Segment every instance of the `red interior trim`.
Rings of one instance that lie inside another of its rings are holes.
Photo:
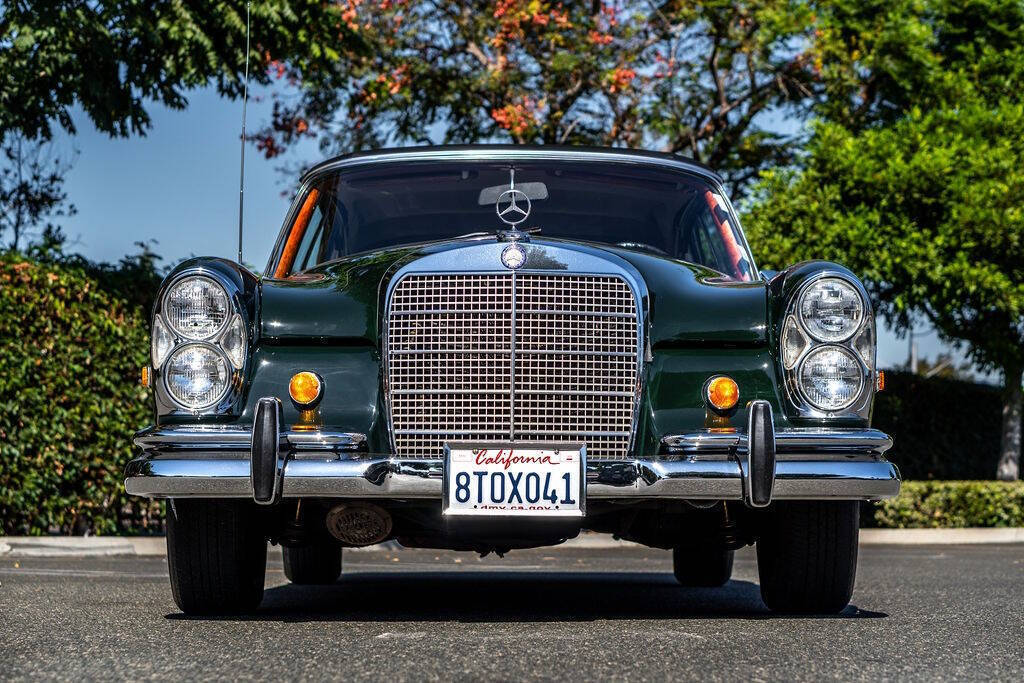
[[[729,264],[732,269],[731,276],[744,281],[746,277],[740,267],[740,263],[745,257],[743,248],[738,242],[729,222],[726,212],[719,204],[714,194],[709,189],[705,194],[705,198],[710,210],[713,219],[725,245]]]
[[[319,196],[319,190],[313,187],[307,196],[291,227],[282,253],[274,273],[274,278],[285,278],[290,274],[301,242],[309,222]]]

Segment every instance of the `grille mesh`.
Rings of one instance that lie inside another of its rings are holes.
[[[501,273],[497,274],[410,275],[402,279],[391,294],[388,315],[388,375],[392,426],[399,456],[415,458],[441,458],[445,441],[584,441],[589,458],[600,459],[625,457],[633,427],[633,410],[637,379],[637,314],[635,297],[623,278],[612,276]]]

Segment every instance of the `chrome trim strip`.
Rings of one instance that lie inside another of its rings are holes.
[[[510,311],[504,309],[417,309],[390,312],[390,315],[397,317],[419,315],[468,314],[502,314]],[[518,311],[523,314],[562,315],[579,315],[580,311],[556,309],[526,309]],[[587,311],[586,316],[600,318],[621,318],[630,319],[636,317],[632,314],[613,312],[597,312]]]
[[[616,357],[630,358],[638,355],[633,352],[607,351],[590,351],[568,350],[552,349],[548,348],[542,349],[528,348],[514,350],[517,355],[549,355],[572,356]]]
[[[206,450],[243,451],[247,453],[251,449],[252,437],[251,428],[228,427],[219,426],[197,427],[191,426],[186,428],[176,427],[151,427],[136,433],[133,443],[145,451],[156,450]],[[329,431],[285,431],[283,435],[290,449],[296,451],[357,451],[365,448],[366,438],[365,434]]]
[[[879,430],[872,429],[804,428],[793,428],[776,431],[775,436],[777,452],[793,454],[812,454],[821,453],[844,454],[868,454],[881,455],[893,445],[893,439]],[[713,432],[707,429],[683,434],[666,436],[662,439],[662,443],[670,453],[681,453],[691,455],[716,454],[729,454],[746,450],[747,435],[739,432]]]
[[[443,460],[411,460],[375,455],[347,455],[338,457],[291,459],[285,465],[282,492],[284,498],[312,497],[440,500],[442,495]],[[587,461],[587,498],[612,500],[635,499],[691,499],[742,500],[742,465],[736,460],[640,459],[613,461]],[[248,458],[191,458],[180,454],[147,454],[128,463],[125,485],[128,494],[158,498],[173,497],[251,498]],[[778,460],[773,500],[875,500],[893,497],[899,492],[900,478],[897,468],[879,456],[852,460]]]
[[[628,431],[583,431],[563,430],[532,430],[520,429],[516,432],[521,434],[558,436],[570,431],[578,437],[627,437],[632,436],[632,432]],[[416,435],[420,434],[431,435],[446,435],[454,433],[473,433],[478,430],[471,429],[459,430],[435,429],[396,429],[392,432],[397,435]]]
[[[503,389],[430,389],[429,394],[456,395],[480,395],[505,393]],[[567,390],[558,392],[562,395],[583,396],[601,396],[632,397],[635,392],[592,390]],[[393,395],[414,395],[428,393],[419,389],[393,389],[389,392]],[[517,389],[515,393],[525,395],[546,395],[552,393],[544,389]]]
[[[510,408],[509,413],[509,441],[515,441],[516,437],[516,369],[517,361],[516,357],[517,335],[517,270],[512,270],[511,277],[511,286],[510,313],[511,317],[510,336],[510,350],[511,357],[510,370],[509,393]],[[446,464],[449,456],[449,449],[447,443],[444,447],[445,460]],[[503,247],[501,257],[504,263],[505,250],[509,247]]]

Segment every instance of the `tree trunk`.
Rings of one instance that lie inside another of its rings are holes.
[[[1022,433],[1022,403],[1024,403],[1024,391],[1022,391],[1022,368],[1018,365],[1011,365],[1004,368],[1004,383],[1000,456],[997,472],[997,479],[1005,481],[1017,481],[1020,476],[1020,464]]]

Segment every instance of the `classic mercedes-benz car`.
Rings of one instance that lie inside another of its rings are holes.
[[[166,499],[169,571],[174,599],[187,614],[254,610],[262,599],[268,540],[283,546],[285,574],[295,584],[328,584],[340,576],[342,549],[395,540],[403,546],[491,552],[558,544],[588,529],[672,551],[676,578],[683,586],[720,586],[730,579],[735,549],[756,542],[762,598],[771,610],[834,613],[849,603],[856,571],[859,502],[892,497],[900,490],[899,472],[884,456],[893,441],[870,426],[874,394],[880,387],[872,306],[857,276],[834,262],[805,262],[776,273],[758,270],[718,174],[675,155],[609,149],[476,146],[390,150],[344,156],[318,165],[305,175],[263,275],[220,258],[194,258],[175,267],[163,284],[152,316],[152,364],[142,374],[155,395],[156,423],[134,436],[141,453],[126,468],[127,493]]]

